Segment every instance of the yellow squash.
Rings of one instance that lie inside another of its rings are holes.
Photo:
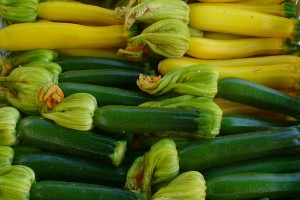
[[[211,5],[199,3],[193,3],[189,4],[190,8],[190,21],[189,23],[191,27],[199,30],[206,31],[218,32],[235,34],[240,35],[252,36],[259,37],[268,37],[291,38],[300,36],[299,23],[297,19],[291,19],[283,17],[258,12],[235,8],[218,6],[219,5]]]
[[[13,24],[6,27],[0,31],[0,49],[11,50],[28,50],[40,48],[50,49],[73,48],[119,48],[125,46],[128,38],[135,34],[135,30],[131,30],[127,32],[124,32],[124,25],[116,25],[96,27],[69,23],[51,22],[41,22],[39,23],[27,23]]]

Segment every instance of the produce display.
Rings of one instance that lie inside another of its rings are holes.
[[[0,200],[273,200],[300,200],[300,10],[297,0],[64,0],[0,0]]]

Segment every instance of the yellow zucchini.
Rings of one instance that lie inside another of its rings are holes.
[[[296,17],[296,7],[294,3],[289,2],[285,2],[281,4],[250,4],[242,3],[245,1],[237,1],[239,2],[231,3],[216,3],[210,4],[212,3],[206,3],[209,5],[216,5],[221,6],[225,8],[229,7],[231,8],[235,8],[248,10],[258,12],[274,15],[279,16],[291,18],[289,17]]]
[[[170,71],[181,68],[189,66],[195,64],[207,64],[216,66],[221,67],[230,67],[261,66],[271,65],[286,64],[292,64],[299,65],[300,61],[300,57],[293,55],[277,55],[273,56],[263,56],[259,57],[239,58],[235,59],[215,60],[211,60],[194,58],[185,56],[178,58],[170,58],[164,59],[158,63],[158,70],[161,75],[163,75]]]
[[[276,4],[280,4],[286,1],[287,0],[242,0],[237,3],[248,4],[256,4],[265,5]],[[291,2],[295,3],[295,1],[293,0],[289,0],[289,2]]]
[[[189,44],[189,49],[186,53],[191,56],[196,58],[207,59],[226,59],[241,58],[253,56],[270,55],[286,54],[290,54],[297,53],[297,48],[298,44],[294,43],[282,38],[250,38],[234,39],[222,40],[205,38],[195,37],[191,37]]]
[[[189,3],[190,11],[190,20],[189,25],[193,28],[204,31],[208,31],[228,33],[240,35],[243,35],[259,37],[270,37],[291,38],[296,37],[300,35],[299,27],[299,23],[297,19],[291,19],[287,18],[258,12],[235,8],[224,7],[215,5],[211,5],[199,3]]]
[[[39,18],[45,19],[53,21],[64,22],[69,22],[81,24],[108,25],[122,25],[125,21],[117,18],[114,13],[114,10],[101,7],[82,3],[74,2],[69,2],[51,1],[49,2],[43,2],[38,4],[37,14]]]
[[[50,22],[43,22],[39,23],[27,23],[13,24],[4,28],[5,29],[0,30],[0,49],[11,50],[28,50],[40,48],[50,49],[69,48],[117,48],[122,47],[127,44],[127,39],[134,34],[134,29],[124,33],[124,25],[118,25],[104,26],[98,27],[88,26],[70,23]]]

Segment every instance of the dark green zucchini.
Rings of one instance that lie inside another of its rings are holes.
[[[46,150],[54,152],[62,153],[84,158],[102,161],[112,164],[116,166],[119,166],[124,158],[126,150],[126,141],[118,141],[114,139],[98,134],[94,133],[90,131],[80,131],[63,127],[56,124],[54,122],[38,116],[29,116],[21,119],[17,125],[17,135],[24,144]]]
[[[243,172],[258,172],[275,173],[279,173],[286,172],[284,173],[295,172],[300,172],[300,156],[296,153],[292,153],[294,154],[283,154],[268,156],[256,159],[252,159],[239,162],[212,168],[210,168],[206,170],[202,170],[201,172],[205,178],[206,179],[210,179],[214,177],[221,176],[225,174],[229,174]]]
[[[257,83],[242,79],[233,77],[225,78],[218,81],[218,91],[217,96],[230,101],[241,103],[247,105],[284,114],[295,118],[300,120],[300,98],[295,97],[265,86]]]
[[[33,184],[30,190],[30,200],[146,200],[144,195],[117,188],[104,186],[100,185],[70,182],[48,181],[40,181],[42,182],[37,182]]]
[[[233,135],[220,136],[209,139],[202,139],[200,140],[180,148],[178,152],[181,170],[202,170],[223,165],[242,161],[281,153],[295,148],[299,148],[300,144],[300,133],[298,129],[293,127],[285,127],[267,131],[261,131],[237,134]]]
[[[138,78],[141,73],[142,72],[137,70],[119,69],[94,69],[92,70],[73,70],[61,73],[59,77],[59,82],[64,83],[62,82],[67,82],[82,83],[98,85],[114,87],[121,88],[134,89],[138,89],[138,87],[136,82]]]
[[[230,200],[250,200],[263,198],[276,199],[291,199],[299,197],[300,191],[300,172],[290,173],[273,173],[251,172],[245,172],[243,173],[238,173],[219,176],[206,180],[206,187],[207,185],[206,195],[207,199]]]
[[[108,132],[119,134],[132,133],[136,134],[141,133],[148,133],[168,131],[183,132],[187,132],[196,133],[198,130],[200,122],[199,117],[199,111],[192,109],[182,109],[154,107],[125,106],[122,105],[109,105],[105,106],[99,107],[94,111],[94,125],[98,128]]]
[[[65,57],[60,57],[54,61],[60,65],[62,69],[62,72],[73,70],[77,70],[98,69],[119,69],[136,70],[143,71],[145,72],[149,67],[147,63],[130,61],[126,60],[117,59],[100,57],[77,56],[76,56],[69,56]]]
[[[271,130],[280,127],[295,126],[299,124],[300,124],[300,122],[298,121],[278,121],[267,119],[260,117],[256,116],[244,115],[226,114],[228,115],[223,115],[222,118],[220,132],[221,135],[227,135],[243,133],[250,132],[258,131]]]
[[[34,171],[35,175],[37,181],[49,180],[58,181],[68,181],[75,182],[90,183],[111,186],[118,187],[122,187],[125,185],[127,172],[130,167],[122,165],[118,167],[115,167],[105,163],[83,158],[75,157],[70,155],[60,154],[52,152],[44,151],[34,148],[26,149],[29,147],[24,147],[22,144],[14,148],[15,156],[14,154],[13,165],[24,165],[30,167]]]
[[[92,95],[96,98],[98,106],[111,105],[138,105],[145,102],[150,101],[157,100],[157,98],[139,91],[124,89],[120,88],[103,86],[90,84],[76,83],[59,83],[58,85],[62,90],[65,96],[68,96],[72,94],[84,92],[84,93],[88,93]]]

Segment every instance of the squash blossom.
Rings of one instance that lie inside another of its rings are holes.
[[[16,108],[12,107],[4,107],[0,108],[0,145],[10,146],[15,145],[19,142],[18,141],[16,134],[16,127],[18,122],[21,117],[20,113]]]
[[[2,94],[4,93],[7,101],[19,110],[27,114],[38,114],[38,106],[35,98],[38,91],[40,87],[46,84],[58,82],[58,76],[61,72],[61,68],[58,64],[51,62],[40,62],[36,61],[38,62],[33,62],[18,68],[14,69],[9,75],[10,76],[0,77],[0,89]]]
[[[7,167],[0,169],[0,199],[11,200],[29,200],[29,196],[31,187],[35,182],[35,175],[33,171],[33,170],[26,166],[19,165],[15,165],[13,166]]]
[[[49,88],[44,88],[45,90],[38,93],[37,98],[37,102],[40,107],[39,111],[41,115],[45,118],[52,120],[56,123],[62,126],[73,129],[85,131],[93,129],[93,120],[94,112],[97,107],[97,103],[96,99],[93,95],[86,93],[76,93],[69,96],[65,98],[60,98],[64,96],[62,92],[56,85]],[[54,104],[50,103],[54,101]]]
[[[149,200],[151,196],[151,185],[165,181],[169,181],[173,179],[178,175],[179,171],[179,161],[176,146],[172,140],[168,139],[164,139],[152,145],[149,151],[144,154],[144,155],[137,158],[136,159],[130,168],[127,174],[127,180],[126,178],[125,188],[131,191],[139,193],[144,193]]]
[[[39,0],[0,0],[0,16],[4,18],[6,20],[12,23],[16,23],[31,22],[35,21],[37,16],[37,10],[38,8]]]
[[[14,151],[11,147],[7,146],[0,146],[0,170],[5,167],[8,167],[12,165],[12,161],[14,156]]]
[[[192,95],[205,97],[210,98],[214,98],[217,92],[217,86],[219,74],[217,69],[212,66],[200,64],[196,64],[187,67],[171,71],[166,74],[163,77],[159,76],[140,75],[137,81],[137,84],[141,90],[149,94],[158,96],[167,93],[171,92],[181,94],[188,94]]]
[[[205,200],[206,192],[206,182],[202,174],[196,171],[188,171],[179,175],[166,186],[160,189],[152,196],[151,200],[180,200],[184,199],[193,200]]]
[[[7,76],[14,68],[28,64],[35,61],[39,61],[50,62],[54,60],[58,57],[58,53],[56,51],[47,49],[33,49],[35,50],[30,50],[22,52],[13,52],[12,54],[2,58],[0,58],[0,62],[1,76]]]
[[[125,7],[119,7],[115,9],[115,13],[118,18],[124,18],[124,25],[125,29],[129,30],[132,25],[137,22],[140,22],[148,24],[152,24],[161,20],[168,19],[176,19],[181,21],[186,24],[190,23],[189,22],[189,7],[184,1],[180,0],[144,0],[136,5],[131,7],[130,3]]]
[[[127,40],[127,48],[118,50],[118,55],[133,60],[139,60],[147,50],[147,46],[155,53],[162,56],[169,58],[175,58],[183,56],[189,48],[190,34],[188,26],[183,22],[177,19],[165,19],[154,23],[145,28],[139,35],[132,37]]]

